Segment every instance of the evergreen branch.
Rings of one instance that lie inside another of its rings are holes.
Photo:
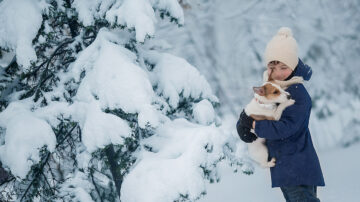
[[[114,148],[112,144],[110,144],[105,150],[106,155],[108,159],[110,166],[110,170],[112,174],[114,182],[115,182],[116,190],[119,197],[120,199],[120,193],[122,181],[123,180],[121,175],[118,173],[117,168],[118,167],[116,162],[115,159],[116,159],[115,154]]]
[[[100,192],[96,184],[94,179],[93,174],[94,171],[92,170],[90,170],[90,174],[92,182],[98,195],[101,202],[103,202]]]
[[[11,181],[17,179],[13,176],[10,177],[10,178],[4,181],[0,184],[0,187],[5,184],[11,182]]]
[[[43,77],[43,75],[47,74],[49,67],[51,62],[54,57],[61,54],[62,52],[59,53],[57,52],[67,44],[74,42],[75,39],[71,38],[70,39],[66,39],[63,43],[58,46],[50,57],[47,61],[47,64],[45,69],[42,75],[40,76]],[[45,81],[40,82],[40,85],[48,79],[47,77],[46,79],[43,80]]]
[[[43,175],[43,176],[46,183],[54,196],[55,192],[51,186],[48,180],[47,179],[47,178],[43,172],[40,173]]]
[[[26,97],[29,96],[33,95],[34,93],[38,96],[40,92],[40,88],[49,78],[53,77],[54,74],[52,74],[48,75],[49,67],[54,57],[62,54],[64,52],[59,52],[64,46],[75,41],[75,39],[71,38],[67,38],[69,39],[65,39],[65,41],[58,46],[49,58],[40,65],[33,71],[23,76],[22,79],[23,81],[23,79],[36,74],[36,72],[40,70],[40,68],[46,64],[46,66],[44,70],[40,76],[40,80],[39,83],[28,92]],[[36,98],[35,102],[37,100]]]
[[[11,197],[15,195],[16,195],[13,190],[9,192],[10,191],[6,191],[6,188],[5,189],[4,187],[8,188],[12,186],[8,184],[12,181],[14,181],[13,183],[15,184],[15,181],[13,180],[17,179],[15,177],[11,176],[11,178],[10,178],[5,181],[4,181],[0,184],[0,188],[1,187],[4,188],[4,189],[1,190],[0,193],[0,200],[2,200],[6,199],[6,201],[8,201],[14,198]],[[3,187],[1,186],[3,186],[3,185],[5,186]]]
[[[94,167],[91,168],[91,169],[109,178],[111,178],[111,176],[110,175],[106,173],[101,171]]]
[[[49,171],[51,175],[53,182],[54,185],[56,181],[54,176],[55,176],[53,172],[52,171],[51,167],[49,163],[49,161],[47,162],[46,163],[49,168]]]
[[[47,63],[47,60],[45,61],[38,66],[32,71],[22,75],[22,78],[21,76],[20,81],[25,80],[23,79],[28,78],[36,74],[41,68],[43,66]]]
[[[60,141],[59,142],[56,146],[55,148],[58,148],[67,138],[68,137],[70,136],[72,132],[76,127],[77,126],[78,126],[77,122],[70,131],[66,134],[64,138]]]
[[[27,194],[27,193],[30,189],[35,181],[42,172],[43,168],[44,168],[45,164],[44,162],[47,162],[49,158],[50,154],[50,152],[48,152],[46,157],[45,160],[42,162],[38,172],[37,172],[33,178],[33,179],[29,185],[28,186],[21,198],[20,201],[22,201]]]
[[[39,170],[34,176],[31,182],[28,186],[21,198],[20,201],[22,201],[27,194],[30,189],[35,181],[39,176],[41,174],[43,174],[43,171],[44,167],[48,161],[51,154],[49,151],[46,155],[45,160],[43,160],[40,164]],[[77,125],[76,123],[73,128],[69,131],[62,141],[61,141],[56,145],[55,149],[59,147],[67,138],[75,128]]]

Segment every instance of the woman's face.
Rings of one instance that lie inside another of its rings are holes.
[[[288,67],[288,66],[281,62],[277,61],[273,61],[269,63],[267,67],[268,75],[270,76],[271,74],[271,78],[275,80],[279,80],[283,81],[284,80],[291,75],[292,71],[292,69]]]

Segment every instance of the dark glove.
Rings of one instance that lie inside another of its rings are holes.
[[[244,110],[243,110],[240,115],[239,121],[240,120],[242,126],[251,129],[253,124],[254,119],[251,117],[247,115],[246,114]]]
[[[257,137],[254,133],[250,132],[252,125],[252,123],[253,119],[245,114],[244,110],[241,114],[239,119],[237,123],[237,131],[239,136],[241,140],[247,143],[250,143],[256,140],[257,138]],[[250,122],[250,127],[248,127],[249,125]],[[246,126],[243,125],[246,124]]]
[[[244,127],[240,125],[240,126],[237,127],[237,131],[241,140],[247,143],[250,143],[256,140],[257,138],[257,137],[254,133],[250,132],[250,129],[246,127]]]

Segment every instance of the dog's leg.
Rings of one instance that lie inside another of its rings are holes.
[[[277,107],[277,108],[274,114],[274,116],[275,120],[279,120],[281,117],[282,113],[285,108],[294,104],[295,102],[295,100],[291,99],[287,101],[288,102],[282,103]]]
[[[263,138],[259,138],[254,141],[254,142],[246,144],[248,145],[248,151],[251,158],[258,163],[261,167],[265,168],[274,167],[275,165],[275,158],[272,158],[271,161],[268,161],[268,150],[265,144],[265,139]]]

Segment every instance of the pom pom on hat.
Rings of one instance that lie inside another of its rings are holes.
[[[282,27],[278,30],[277,35],[282,35],[286,37],[291,37],[293,36],[292,33],[291,29],[287,27]]]
[[[296,40],[293,37],[291,29],[287,27],[281,27],[278,31],[276,35],[269,41],[266,47],[265,53],[265,57],[266,67],[270,61],[279,61],[285,64],[290,68],[294,70],[298,63],[298,58],[297,49],[298,49]]]

